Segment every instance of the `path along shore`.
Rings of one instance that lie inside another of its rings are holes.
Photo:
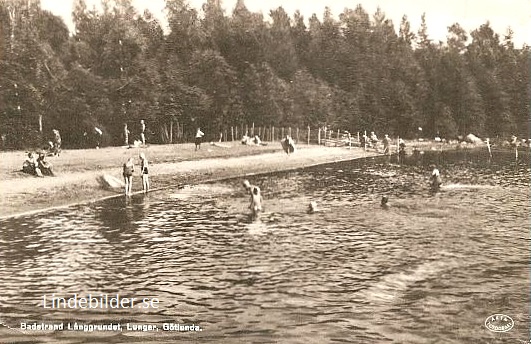
[[[121,147],[111,147],[98,150],[66,150],[58,157],[49,157],[57,176],[40,178],[27,175],[20,172],[22,163],[25,157],[25,151],[1,153],[1,158],[5,163],[0,169],[3,177],[0,183],[1,192],[0,203],[0,218],[9,217],[55,207],[93,201],[122,194],[122,190],[114,191],[105,190],[98,181],[99,177],[106,174],[122,179],[122,165],[129,155],[134,157],[138,165],[138,152],[143,151],[150,161],[150,177],[152,190],[175,185],[203,182],[207,180],[228,178],[300,168],[315,165],[378,155],[374,150],[365,151],[361,148],[335,147],[327,147],[311,145],[301,145],[295,153],[288,156],[284,153],[279,143],[271,143],[267,146],[243,146],[236,142],[229,147],[221,147],[204,144],[199,152],[195,152],[192,144],[168,145],[153,146],[139,149],[128,149]],[[133,191],[141,190],[141,180],[138,173],[138,167],[133,180]]]

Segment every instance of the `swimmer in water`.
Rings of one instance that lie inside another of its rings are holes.
[[[434,166],[431,176],[431,187],[433,191],[437,191],[439,190],[441,185],[442,185],[442,179],[441,179],[439,170],[435,167]]]
[[[257,186],[252,186],[251,191],[251,201],[250,208],[252,211],[254,216],[257,216],[262,210],[262,198],[260,188]]]
[[[253,216],[257,216],[262,210],[262,202],[263,200],[261,195],[261,191],[259,187],[251,185],[249,181],[244,179],[243,184],[244,188],[245,186],[246,191],[250,193],[251,197],[249,209],[251,209],[253,214]]]
[[[380,203],[381,208],[385,209],[389,209],[390,205],[388,202],[388,196],[383,195],[381,201],[381,205]]]
[[[317,204],[315,201],[313,201],[309,203],[308,209],[308,213],[310,213],[311,214],[319,211]]]

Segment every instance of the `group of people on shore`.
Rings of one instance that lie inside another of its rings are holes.
[[[33,175],[40,177],[49,176],[55,176],[52,164],[46,160],[46,153],[43,150],[37,153],[29,152],[27,158],[23,163],[22,172]]]
[[[141,146],[139,145],[145,146],[146,144],[146,135],[145,137],[146,125],[144,119],[140,120],[140,127],[139,140],[134,140],[134,146]],[[131,133],[129,129],[128,128],[128,124],[124,123],[123,133],[124,143],[125,146],[129,146],[129,137]]]
[[[131,156],[123,165],[123,174],[125,186],[125,196],[132,196],[133,173],[135,172],[135,165],[134,160]],[[149,175],[148,160],[143,152],[139,154],[140,164],[140,175],[142,180],[143,190],[144,194],[148,192],[150,188]]]

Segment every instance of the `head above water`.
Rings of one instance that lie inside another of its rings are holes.
[[[257,186],[253,187],[252,192],[254,195],[259,195],[260,191],[259,187],[255,187]]]
[[[384,195],[383,197],[382,195],[381,201],[381,205],[386,205],[388,202],[388,196]]]

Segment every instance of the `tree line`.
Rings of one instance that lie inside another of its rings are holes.
[[[231,126],[252,123],[257,126],[314,127],[325,126],[351,131],[368,130],[411,138],[421,126],[425,135],[451,138],[472,133],[480,136],[501,137],[513,134],[528,135],[530,107],[530,47],[515,48],[511,30],[500,36],[487,22],[469,34],[457,23],[449,26],[446,43],[430,40],[425,16],[416,32],[412,29],[407,17],[403,16],[397,33],[392,22],[380,8],[372,16],[360,5],[335,17],[327,7],[321,18],[315,14],[306,20],[298,11],[290,16],[282,7],[269,11],[268,17],[249,11],[242,0],[238,1],[230,16],[224,13],[220,0],[206,0],[200,13],[184,0],[166,0],[167,33],[149,10],[139,14],[130,0],[102,1],[102,10],[89,9],[83,0],[74,0],[73,19],[76,31],[70,33],[62,18],[42,9],[39,0],[0,0],[0,124],[3,148],[23,148],[40,145],[54,128],[61,130],[64,146],[81,147],[96,127],[101,129],[107,144],[121,144],[124,122],[134,129],[144,118],[153,142],[167,142],[170,124],[175,124],[190,136],[198,126],[214,138]]]

